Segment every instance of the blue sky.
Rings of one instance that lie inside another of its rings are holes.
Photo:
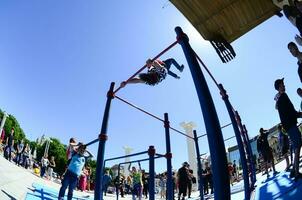
[[[223,83],[230,97],[231,102],[241,115],[243,122],[247,127],[250,137],[257,135],[260,127],[269,128],[279,122],[278,114],[274,107],[274,96],[276,92],[273,87],[274,80],[285,76],[285,84],[290,98],[298,110],[300,102],[295,90],[300,86],[297,70],[296,59],[291,56],[287,49],[287,43],[292,40],[297,31],[285,18],[273,17],[232,43],[237,55],[236,59],[227,64],[222,64],[211,45],[200,36],[180,12],[171,4],[165,0],[149,1],[136,0],[126,1],[69,0],[61,1],[46,0],[42,1],[35,0],[19,1],[10,0],[0,2],[0,81],[1,89],[0,108],[15,116],[19,121],[28,138],[33,140],[44,134],[50,137],[56,137],[66,144],[70,137],[76,137],[80,141],[88,142],[96,138],[100,130],[106,97],[110,82],[114,81],[117,85],[142,67],[147,59],[156,55],[174,41],[176,37],[174,30],[175,26],[181,26],[188,35],[192,46],[209,68],[219,83]],[[182,130],[178,123],[185,121],[195,121],[199,135],[205,133],[205,128],[193,81],[181,48],[177,46],[161,58],[174,57],[179,63],[183,63],[186,67],[179,80],[169,77],[163,82],[155,87],[144,85],[129,85],[120,91],[118,95],[162,118],[164,113],[168,111],[172,127]],[[154,145],[159,153],[165,152],[164,129],[161,123],[117,100],[113,100],[108,127],[108,140],[106,144],[106,157],[124,155],[122,146],[127,145],[132,147],[135,152],[146,150],[149,145]],[[172,131],[173,168],[179,168],[182,162],[187,160],[186,138]],[[221,125],[228,124],[230,120],[218,91],[208,75],[206,75]],[[207,139],[200,140],[201,153],[208,152]],[[224,138],[234,136],[232,128],[223,129]],[[166,162],[157,160],[157,169],[162,170]],[[96,155],[97,143],[89,148]],[[235,145],[235,140],[226,141],[226,146]]]

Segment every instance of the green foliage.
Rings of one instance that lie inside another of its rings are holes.
[[[24,139],[24,143],[29,143],[32,153],[36,148],[37,152],[37,156],[36,159],[39,163],[40,162],[45,150],[46,142],[43,143],[45,144],[39,145],[37,141],[31,141],[27,139],[25,134],[16,118],[12,115],[10,113],[6,119],[6,121],[4,127],[6,137],[11,133],[11,129],[14,128],[15,132],[14,131],[14,136],[15,144],[17,144],[20,140]],[[54,171],[61,175],[64,173],[66,166],[67,161],[66,154],[66,145],[62,144],[59,139],[55,138],[51,138],[52,142],[50,144],[48,154],[48,156],[49,160],[51,156],[54,156],[56,164]],[[92,174],[91,175],[91,179],[93,180],[95,179],[96,169],[96,161],[94,160],[88,160],[87,167],[88,165],[91,169]],[[0,108],[0,119],[2,119],[4,114],[4,113]]]
[[[14,138],[16,144],[18,140],[19,141],[25,138],[25,136],[24,131],[23,131],[15,117],[12,115],[8,115],[5,122],[4,128],[6,136],[6,137],[11,133],[11,129],[14,128],[15,132],[14,133]],[[1,118],[2,120],[4,114],[2,111],[1,114]]]
[[[54,169],[54,171],[61,175],[64,173],[67,161],[66,154],[66,150],[64,145],[56,138],[50,138],[52,142],[50,144],[48,152],[48,158],[49,160],[51,156],[54,156],[56,164],[56,166]],[[46,143],[45,141],[43,145],[41,145],[37,146],[37,160],[40,162],[44,154]]]

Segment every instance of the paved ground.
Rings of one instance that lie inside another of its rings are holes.
[[[27,170],[21,167],[16,166],[14,163],[10,162],[5,159],[0,155],[0,200],[12,200],[16,199],[18,200],[22,200],[26,199],[27,194],[38,194],[36,195],[31,195],[30,199],[56,199],[54,195],[56,195],[61,185],[57,183],[47,180],[41,178],[33,174],[31,170]],[[78,199],[93,199],[93,193],[86,193],[75,191],[75,196],[82,197]],[[241,183],[233,185],[235,186],[231,189],[234,191],[240,191],[243,187]],[[113,194],[107,194],[107,196],[103,199],[108,200],[113,200],[117,197]],[[194,191],[191,199],[198,199],[199,193]],[[39,191],[40,186],[44,186],[44,197]],[[126,195],[126,198],[119,198],[127,200],[132,198],[130,195]],[[52,193],[49,197],[45,195],[47,193]],[[157,194],[156,199],[161,199]],[[240,192],[235,195],[239,195],[243,192]],[[46,191],[49,190],[50,192]]]
[[[19,167],[5,159],[0,154],[0,200],[4,200],[45,199],[49,200],[56,199],[60,186],[60,184],[47,180],[41,178],[35,175],[29,170]],[[257,175],[257,185],[254,196],[256,200],[265,199],[300,199],[302,195],[302,180],[295,182],[288,178],[288,173],[283,173],[285,166],[285,160],[276,166],[276,170],[283,172],[274,177],[272,176],[268,179],[260,174]],[[232,194],[232,200],[240,200],[244,199],[243,185],[242,181],[237,183],[231,188]],[[93,193],[86,193],[75,191],[75,196],[80,197],[77,199],[93,199]],[[107,200],[112,200],[117,198],[114,194],[108,194],[104,199]],[[191,199],[193,200],[198,199],[198,192],[194,192]],[[131,198],[130,194],[124,198],[119,198],[127,200]],[[210,195],[205,199],[212,199]],[[156,199],[160,199],[158,195]]]

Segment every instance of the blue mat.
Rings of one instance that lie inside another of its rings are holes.
[[[265,175],[258,180],[257,183],[256,191],[255,196],[255,200],[277,199],[281,200],[282,199],[300,199],[302,195],[302,179],[296,182],[289,178],[289,173],[287,172],[280,172],[278,175],[274,176],[270,176],[270,178],[266,179],[266,175]]]
[[[58,190],[48,187],[41,185],[42,184],[33,183],[32,186],[35,189],[32,189],[32,192],[27,193],[25,200],[38,200],[36,199],[42,200],[40,199],[47,200],[57,200],[58,198],[58,196],[59,190]],[[81,196],[74,195],[73,199],[76,200],[84,200],[90,199],[92,200],[92,198],[88,196],[84,196],[80,197]],[[66,194],[64,199],[67,199]]]

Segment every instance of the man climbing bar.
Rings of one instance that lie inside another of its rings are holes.
[[[176,74],[174,72],[170,71],[170,68],[172,64],[181,72],[183,71],[184,67],[184,65],[179,65],[172,57],[164,61],[158,60],[151,61],[153,60],[149,59],[146,61],[146,65],[148,69],[147,73],[140,73],[138,76],[131,79],[127,81],[123,81],[120,86],[121,87],[125,87],[126,84],[131,83],[143,83],[154,86],[160,82],[165,79],[167,74],[177,79],[181,78]]]

